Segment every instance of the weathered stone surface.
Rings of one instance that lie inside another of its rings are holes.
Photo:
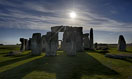
[[[73,45],[75,50],[76,48],[77,53],[79,51],[83,51],[83,33],[82,29],[83,31],[82,27],[76,27],[62,26],[54,26],[56,27],[51,27],[52,32],[58,33],[59,32],[64,32],[63,36],[62,49],[63,47],[65,51],[69,51],[70,50],[66,48],[71,44],[72,44],[72,47]],[[67,43],[66,40],[70,39],[69,40],[71,41]],[[72,48],[71,50],[73,51]],[[71,53],[73,52],[68,52]],[[74,41],[74,45],[73,43]]]
[[[25,51],[25,39],[24,38],[20,38],[21,45],[20,50],[21,51]]]
[[[31,51],[32,55],[40,55],[42,50],[41,38],[41,34],[39,33],[34,33],[32,36],[31,43],[31,47],[32,53]]]
[[[46,37],[45,48],[46,46],[46,56],[56,56],[56,52],[58,47],[58,33],[54,32],[47,32]]]
[[[34,33],[30,39],[29,40],[22,38],[19,40],[22,42],[21,49],[22,50],[24,51],[26,48],[26,50],[30,50],[31,48],[32,52],[32,55],[40,55],[42,51],[43,52],[46,52],[46,55],[49,56],[55,56],[56,54],[57,49],[59,48],[58,37],[58,32],[64,32],[63,36],[63,40],[60,42],[62,42],[61,49],[65,51],[67,54],[68,55],[76,55],[76,52],[83,51],[85,49],[94,49],[93,40],[93,30],[91,27],[90,32],[90,37],[89,39],[89,34],[87,33],[88,34],[83,34],[83,29],[82,27],[78,27],[64,26],[54,26],[56,27],[51,27],[51,32],[47,32],[47,34],[42,36],[42,38],[40,33]]]
[[[51,27],[51,31],[54,32],[64,32],[64,26],[53,26],[55,27]]]
[[[120,35],[119,37],[118,44],[118,50],[121,51],[126,51],[126,42],[123,36],[124,35]]]
[[[93,28],[91,28],[90,31],[90,49],[94,49],[93,40]]]
[[[76,30],[75,32],[72,27],[68,27],[67,30],[66,29],[63,35],[63,41],[62,45],[63,43],[62,47],[63,45],[63,49],[67,54],[68,55],[76,55],[76,38],[75,40],[76,36],[75,38],[76,34]]]
[[[91,49],[90,48],[90,42],[89,37],[89,33],[85,33],[87,34],[83,34],[83,46],[85,50]]]
[[[81,27],[72,27],[74,30],[75,35],[76,47],[76,51],[78,52],[83,51],[83,28]]]
[[[69,26],[53,26],[55,27],[51,27],[51,31],[54,32],[58,32],[56,33],[60,32],[64,32]]]
[[[28,50],[28,39],[25,39],[25,50]]]
[[[41,39],[42,41],[42,52],[45,52],[46,48],[46,35],[43,35]]]
[[[31,39],[33,38],[29,38],[28,45],[28,50],[31,50]]]

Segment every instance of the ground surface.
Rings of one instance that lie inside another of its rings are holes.
[[[29,55],[30,51],[24,51],[22,55],[14,56],[6,56],[7,53],[12,50],[19,50],[19,46],[0,46],[0,79],[132,79],[132,59],[128,59],[124,60],[108,58],[105,57],[104,54],[101,54],[95,51],[87,51],[78,53],[77,56],[66,56],[66,54],[59,50],[56,57],[46,57],[44,53],[40,56],[31,56]],[[127,52],[118,52],[114,46],[110,46],[109,52],[112,53],[117,54],[121,54],[119,53],[125,54],[127,53],[132,54],[132,48],[130,45],[127,50]]]

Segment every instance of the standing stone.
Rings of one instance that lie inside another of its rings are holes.
[[[98,43],[95,43],[95,47],[94,45],[95,49],[98,49]]]
[[[119,37],[118,44],[118,50],[121,51],[126,51],[126,42],[123,36],[124,35],[120,35]]]
[[[46,48],[45,50],[46,46],[46,35],[43,35],[41,39],[42,41],[42,52],[45,52]]]
[[[93,44],[93,28],[91,28],[90,31],[90,49],[94,49]]]
[[[47,32],[46,37],[45,44],[46,52],[46,56],[56,56],[56,52],[58,47],[58,33],[54,32]]]
[[[41,34],[39,33],[34,33],[32,36],[31,43],[31,47],[32,53],[31,51],[32,55],[40,55],[42,50],[40,49],[42,48],[41,45],[42,47],[41,42]]]
[[[72,27],[74,31],[75,35],[76,45],[76,51],[79,52],[83,51],[83,33],[82,29],[83,31],[82,27]]]
[[[51,31],[54,32],[64,32],[65,28],[66,27],[68,26],[53,26],[55,27],[51,27]]]
[[[90,48],[90,42],[89,37],[89,33],[85,33],[84,35],[83,33],[83,46],[85,50],[91,49]]]
[[[21,51],[25,51],[25,39],[24,38],[20,38],[21,45],[20,50]]]
[[[29,38],[28,45],[28,50],[31,50],[31,39],[33,38]]]
[[[72,56],[76,55],[76,40],[77,40],[75,36],[76,36],[76,31],[74,31],[72,27],[68,27],[65,31],[63,35],[63,43],[62,47],[63,45],[63,50],[68,54],[66,55],[71,55]]]
[[[28,39],[25,39],[25,50],[28,50]]]

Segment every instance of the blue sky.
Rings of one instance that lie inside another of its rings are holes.
[[[67,25],[80,27],[83,27],[84,32],[88,32],[91,27],[94,29],[94,40],[95,42],[104,43],[117,43],[118,39],[118,37],[121,33],[125,38],[128,44],[132,42],[132,1],[130,0],[0,0],[0,43],[9,44],[13,44],[20,43],[19,40],[20,37],[28,38],[32,36],[32,33],[39,32],[43,34],[44,34],[48,31],[50,31],[50,26]],[[77,16],[75,19],[71,19],[68,14],[73,11],[76,12]]]

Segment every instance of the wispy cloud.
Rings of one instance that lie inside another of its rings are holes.
[[[5,6],[6,8],[2,8],[5,9],[9,12],[6,12],[8,13],[0,11],[0,27],[14,28],[31,29],[39,29],[50,30],[50,28],[51,26],[64,25],[80,26],[84,27],[84,30],[90,30],[88,29],[92,27],[96,30],[111,31],[119,32],[124,31],[131,32],[132,30],[132,23],[129,23],[121,22],[117,20],[111,19],[95,13],[90,12],[88,8],[83,9],[83,10],[78,8],[78,9],[75,10],[77,14],[77,18],[74,20],[70,19],[68,13],[72,10],[69,6],[69,8],[62,9],[64,8],[59,8],[49,7],[48,9],[47,5],[50,6],[55,4],[45,3],[46,4],[42,3],[28,2],[23,2],[23,4],[21,5],[16,4],[18,3],[12,3],[8,1],[6,1],[5,5],[4,2],[0,2],[0,4]],[[57,7],[60,5],[56,5]],[[115,14],[115,11],[111,11],[114,12]],[[82,4],[81,6],[83,6]],[[6,7],[7,5],[8,7]]]

